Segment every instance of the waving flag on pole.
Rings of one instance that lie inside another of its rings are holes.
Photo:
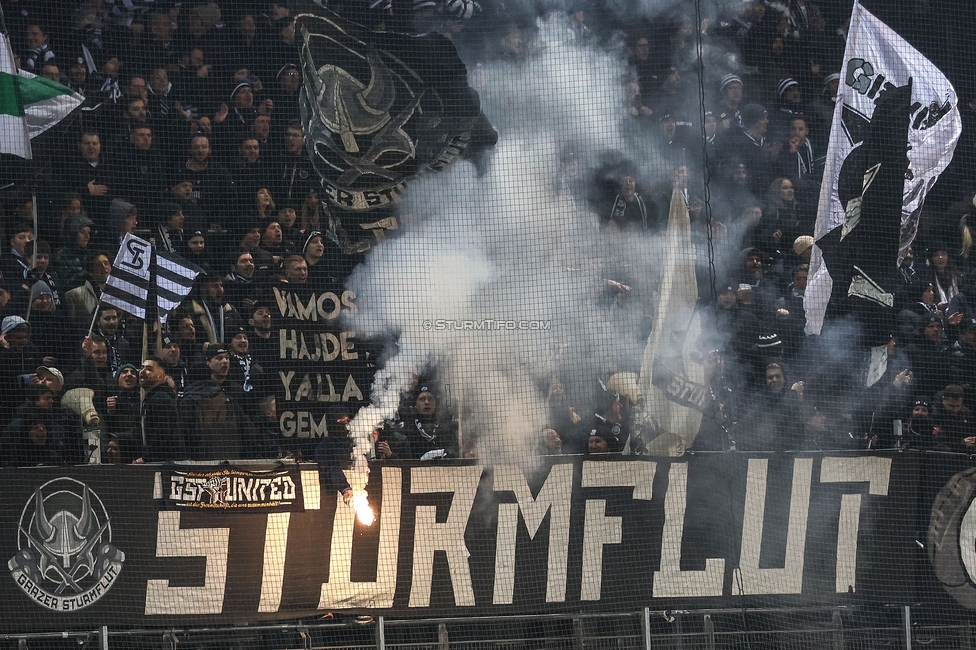
[[[179,256],[159,249],[156,255],[156,265],[155,269],[156,279],[157,303],[160,323],[165,324],[171,311],[186,299],[192,289],[195,278],[202,273],[203,269]]]
[[[151,243],[129,233],[123,240],[114,262],[112,271],[102,292],[101,301],[114,306],[140,319],[145,319],[148,300],[148,291],[150,284],[150,267],[152,248]]]
[[[704,385],[704,369],[698,345],[701,332],[700,318],[695,309],[698,296],[694,247],[691,237],[690,217],[684,195],[676,188],[672,196],[666,239],[667,248],[659,291],[659,299],[652,330],[645,348],[640,375],[640,389],[645,401],[643,411],[637,415],[642,428],[650,433],[647,450],[652,455],[679,455],[691,446],[699,430],[708,392]]]
[[[169,315],[191,292],[195,278],[203,272],[201,268],[177,255],[157,249],[155,260],[151,265],[152,244],[131,234],[127,234],[116,257],[113,268],[102,294],[102,301],[117,307],[138,318],[145,318],[149,301],[149,290],[155,277],[156,301],[160,323],[165,324]]]
[[[27,159],[32,159],[30,140],[55,125],[83,102],[84,98],[67,87],[50,80],[18,70],[7,34],[0,32],[0,153],[7,153]]]
[[[816,243],[804,303],[807,319],[806,334],[820,334],[833,290],[833,279],[824,258],[824,246],[829,247],[844,237],[844,231],[852,227],[848,211],[860,205],[859,200],[843,202],[839,192],[845,178],[856,176],[857,157],[851,154],[861,147],[869,130],[879,97],[883,90],[912,85],[907,145],[908,167],[903,185],[898,255],[887,262],[894,270],[915,238],[920,212],[926,195],[950,162],[962,128],[956,92],[943,73],[910,44],[859,4],[855,3],[832,126],[814,236]]]

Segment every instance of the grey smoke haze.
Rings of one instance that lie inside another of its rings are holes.
[[[613,310],[604,301],[604,281],[614,269],[626,269],[646,295],[652,285],[655,242],[600,233],[597,217],[562,187],[572,183],[572,166],[563,164],[565,152],[575,152],[580,175],[595,165],[602,151],[632,149],[621,137],[618,126],[626,117],[622,84],[627,65],[617,56],[581,46],[562,17],[541,22],[537,49],[522,63],[495,63],[471,71],[472,85],[481,93],[485,112],[500,135],[486,173],[479,177],[471,164],[461,161],[444,171],[417,179],[408,189],[401,207],[404,234],[375,249],[349,280],[360,307],[353,326],[365,336],[397,335],[398,351],[377,375],[372,408],[364,409],[353,425],[354,435],[363,436],[383,418],[394,416],[402,393],[429,363],[436,365],[439,384],[460,409],[464,438],[477,437],[480,456],[494,462],[527,460],[547,417],[544,385],[554,374],[568,380],[597,376],[615,356],[639,359],[644,348],[639,329],[645,309],[638,300]],[[425,329],[425,322],[494,319],[539,322],[544,330],[462,331]]]
[[[625,109],[623,83],[629,76],[625,50],[616,41],[601,51],[591,40],[579,40],[562,13],[538,22],[538,33],[525,60],[469,65],[470,84],[481,94],[484,110],[500,136],[482,176],[465,160],[411,182],[400,206],[401,234],[373,250],[348,281],[360,307],[353,326],[360,335],[395,338],[398,344],[376,376],[371,407],[362,410],[351,428],[361,451],[370,447],[369,432],[386,418],[395,417],[402,397],[419,374],[435,366],[442,398],[460,413],[464,441],[477,440],[478,452],[486,462],[532,463],[540,429],[547,423],[546,387],[552,377],[590,389],[609,369],[638,370],[654,312],[663,240],[600,232],[599,218],[573,187],[585,184],[611,151],[634,164],[645,192],[664,180],[674,162],[657,152],[653,129],[634,129]],[[820,345],[825,367],[850,381],[850,354],[856,331],[825,338]],[[545,329],[487,331],[439,329],[434,324],[487,320],[540,322]],[[701,52],[707,66],[706,87],[717,86],[722,75],[733,67],[735,57],[718,45]],[[696,78],[682,86],[682,108],[696,122],[700,102]],[[719,281],[737,276],[742,261],[733,253],[717,260]],[[738,250],[743,231],[733,227],[715,247]],[[577,391],[573,402],[585,419],[594,411],[585,392]],[[614,297],[604,281],[611,278],[631,285],[631,292]],[[712,213],[720,221],[730,216],[713,194]],[[697,254],[700,273],[707,254],[701,238]]]

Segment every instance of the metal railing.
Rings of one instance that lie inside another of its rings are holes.
[[[7,634],[0,637],[0,647],[21,650],[83,648],[109,650],[419,650],[875,650],[882,648],[970,650],[976,647],[972,621],[942,625],[919,625],[913,620],[910,606],[869,610],[856,607],[667,610],[642,610],[608,614],[556,614],[491,617],[396,619],[364,617],[327,617],[290,623],[173,629],[101,629],[46,633]]]

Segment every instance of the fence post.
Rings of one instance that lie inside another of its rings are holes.
[[[839,611],[835,610],[832,615],[832,625],[834,629],[832,636],[832,646],[833,650],[844,650],[845,648],[843,625],[842,618]]]
[[[101,650],[108,650],[109,646],[108,639],[108,626],[102,626],[100,630],[100,646]]]
[[[644,642],[645,650],[651,650],[651,641],[650,618],[650,611],[648,607],[643,608],[643,620]]]
[[[704,614],[703,629],[705,636],[705,646],[706,650],[715,650],[716,647],[715,642],[715,633],[714,624],[710,614]]]
[[[438,624],[438,643],[440,650],[449,650],[450,647],[448,631],[447,630],[446,623],[442,622]]]
[[[376,644],[377,650],[385,650],[385,616],[378,616],[376,628]]]
[[[911,609],[909,605],[905,605],[903,608],[903,619],[905,638],[905,646],[906,650],[912,650],[912,628]]]
[[[575,636],[575,648],[578,650],[584,650],[585,646],[582,619],[579,617],[572,618]]]

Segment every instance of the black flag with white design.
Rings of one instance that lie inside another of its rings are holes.
[[[833,282],[832,294],[828,307],[828,315],[855,314],[864,328],[864,344],[871,346],[880,345],[887,341],[894,313],[894,291],[897,287],[897,272],[904,184],[909,162],[907,155],[912,80],[906,86],[889,88],[880,92],[870,124],[863,125],[863,141],[846,157],[838,179],[838,193],[845,210],[845,222],[817,241]]]
[[[472,157],[494,145],[498,136],[482,112],[479,96],[468,84],[467,70],[451,40],[435,32],[418,36],[389,31],[373,31],[325,10],[296,15],[295,27],[302,72],[301,110],[307,150],[322,183],[322,196],[332,213],[326,235],[346,254],[365,252],[373,242],[384,239],[384,232],[398,228],[393,213],[394,203],[411,179],[421,172],[441,170],[460,156]]]
[[[112,272],[108,278],[102,292],[101,301],[118,308],[140,319],[144,319],[146,315],[150,277],[150,265],[153,246],[147,241],[128,233],[123,240],[113,264]]]
[[[839,178],[848,156],[863,143],[875,113],[880,92],[911,83],[912,95],[910,104],[911,118],[907,137],[909,166],[903,185],[903,200],[900,212],[901,227],[899,260],[903,258],[915,237],[925,197],[950,162],[962,130],[957,94],[946,76],[918,50],[859,3],[854,3],[840,84],[832,123],[814,238],[831,241],[827,234],[847,222],[846,207],[838,193]],[[804,301],[807,334],[820,334],[835,282],[826,268],[820,246],[815,246]],[[855,183],[859,195],[864,181],[859,177]],[[844,283],[841,289],[846,290],[850,286]]]

